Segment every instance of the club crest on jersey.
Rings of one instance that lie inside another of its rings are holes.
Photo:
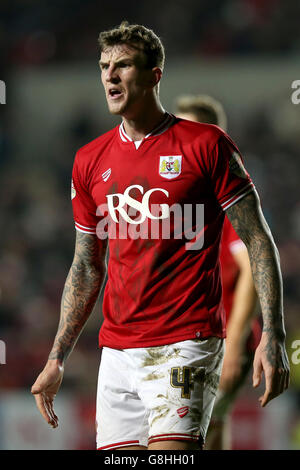
[[[175,177],[179,176],[181,172],[182,162],[182,156],[180,155],[176,155],[174,156],[160,156],[159,169],[159,174],[163,177],[169,179],[175,178]]]

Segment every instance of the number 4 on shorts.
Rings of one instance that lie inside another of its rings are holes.
[[[170,382],[172,387],[177,388],[181,388],[181,398],[185,398],[189,399],[190,397],[190,392],[193,387],[193,384],[191,380],[192,378],[192,372],[190,367],[175,367],[171,369],[171,371]]]

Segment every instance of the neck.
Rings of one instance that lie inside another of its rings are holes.
[[[143,106],[143,108],[133,116],[123,116],[124,128],[127,135],[134,141],[142,140],[142,139],[158,126],[164,117],[165,111],[160,102],[156,101],[150,106]]]

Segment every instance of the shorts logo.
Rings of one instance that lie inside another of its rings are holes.
[[[181,155],[177,155],[175,156],[160,156],[159,170],[159,174],[163,177],[167,179],[171,179],[176,177],[180,175],[181,171],[182,163],[182,157]]]
[[[176,410],[178,415],[179,415],[180,418],[183,418],[189,411],[189,407],[187,406],[183,406],[185,407],[182,407]]]

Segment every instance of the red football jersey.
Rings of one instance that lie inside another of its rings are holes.
[[[235,231],[226,215],[225,217],[221,245],[220,256],[221,272],[223,292],[223,301],[226,314],[226,321],[228,321],[232,308],[237,279],[239,274],[239,267],[234,258],[234,252],[241,250],[246,249],[244,244]],[[248,350],[255,350],[259,343],[261,335],[261,329],[260,322],[256,316],[251,323],[251,332],[247,341],[247,346]]]
[[[253,184],[241,161],[238,149],[228,136],[217,126],[197,123],[177,118],[167,113],[164,122],[155,130],[139,142],[133,142],[126,134],[123,123],[77,151],[73,169],[72,201],[76,229],[103,238],[109,231],[109,249],[108,280],[104,291],[103,310],[104,320],[99,333],[99,345],[117,348],[147,347],[167,344],[188,339],[213,336],[225,337],[225,315],[222,300],[219,259],[219,249],[225,210],[253,190]],[[198,208],[204,208],[204,219],[198,213]],[[196,239],[199,249],[191,248]],[[198,233],[193,240],[192,233]]]

